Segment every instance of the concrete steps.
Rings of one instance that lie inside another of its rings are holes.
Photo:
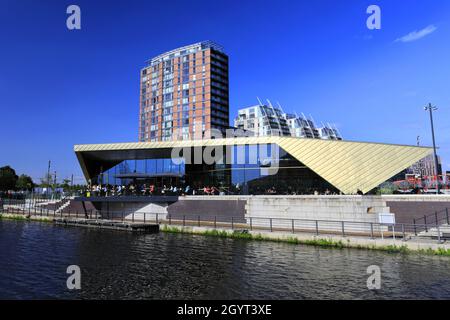
[[[67,197],[69,198],[65,198],[61,201],[62,203],[58,206],[58,210],[57,208],[56,213],[60,213],[71,204],[71,201],[75,198],[73,197]]]
[[[418,233],[418,237],[438,238],[440,235],[441,239],[450,239],[450,225],[446,224],[444,224],[439,226],[439,231],[437,227],[430,227],[427,231],[423,231]]]

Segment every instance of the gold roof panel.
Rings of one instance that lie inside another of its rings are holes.
[[[266,144],[274,143],[280,147],[345,194],[355,194],[358,189],[366,193],[398,173],[430,154],[432,149],[427,147],[423,147],[377,143],[312,139],[288,137],[270,136],[272,137],[246,137],[219,139],[173,141],[163,142],[147,142],[75,145],[74,149],[86,178],[89,179],[83,155],[84,153],[104,151],[118,151],[156,149],[168,149],[176,147],[191,147]]]

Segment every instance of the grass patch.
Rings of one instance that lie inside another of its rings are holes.
[[[43,222],[52,223],[52,220],[49,218],[45,217],[29,216],[21,214],[0,214],[0,219],[12,220],[19,221],[28,221]]]
[[[384,251],[388,253],[403,254],[419,254],[423,255],[446,256],[450,256],[450,249],[441,248],[433,249],[431,248],[414,250],[409,248],[405,245],[400,246],[392,245],[375,247],[377,246],[366,246],[359,245],[355,246],[348,246],[350,247],[360,249],[373,250]]]
[[[284,238],[279,238],[267,237],[260,233],[256,234],[253,234],[243,231],[236,230],[232,232],[231,231],[214,229],[203,231],[195,231],[191,228],[187,228],[163,225],[161,229],[162,232],[191,234],[216,237],[221,238],[241,239],[257,241],[266,241],[287,243],[297,245],[309,245],[327,248],[335,248],[339,249],[348,248],[368,250],[375,250],[398,254],[422,254],[427,255],[450,256],[450,249],[439,248],[437,249],[426,249],[414,250],[409,248],[405,245],[399,246],[393,245],[383,246],[352,244],[348,238],[347,242],[330,240],[331,239],[299,239],[292,236]]]
[[[177,227],[164,225],[160,230],[163,232],[172,233],[180,233],[200,235],[207,236],[211,236],[221,238],[242,239],[246,240],[280,242],[294,244],[302,244],[319,246],[323,247],[344,248],[345,246],[342,241],[334,241],[326,239],[301,240],[295,237],[279,238],[268,237],[264,236],[260,233],[256,234],[252,234],[244,231],[235,230],[231,232],[224,230],[213,229],[209,230],[201,231],[194,231],[188,228]]]
[[[300,244],[312,245],[317,246],[326,247],[337,248],[341,249],[346,247],[342,241],[334,241],[327,239],[323,239],[305,240],[299,241],[299,240],[295,238]]]
[[[435,250],[435,254],[445,256],[450,256],[450,249],[438,248],[439,249]]]
[[[447,256],[449,256],[450,258],[450,249],[439,248],[435,250],[430,248],[426,249],[421,249],[417,251],[419,253],[429,255]]]
[[[3,219],[14,220],[23,221],[27,221],[28,219],[23,215],[16,215],[10,214],[6,215],[2,214],[1,216],[0,214],[0,218]]]
[[[388,245],[390,246],[382,247],[383,250],[388,252],[391,253],[410,253],[411,250],[406,246],[402,246]]]
[[[179,228],[175,227],[172,227],[170,226],[165,225],[159,230],[167,233],[185,233],[184,231]]]

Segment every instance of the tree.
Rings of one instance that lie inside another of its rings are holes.
[[[46,174],[45,177],[41,178],[41,182],[40,186],[43,188],[48,188],[53,186],[53,178],[51,174]]]
[[[67,192],[68,191],[71,189],[70,182],[71,184],[71,180],[66,178],[65,180],[64,178],[60,186],[64,189],[63,190]]]
[[[23,174],[21,175],[20,175],[16,183],[16,188],[19,190],[27,190],[29,191],[33,189],[35,185],[31,177],[27,175]]]
[[[5,166],[0,168],[0,191],[4,191],[13,190],[15,189],[18,178],[18,177],[14,169],[9,166]]]
[[[377,194],[394,194],[397,190],[398,192],[398,186],[391,182],[386,182],[384,183],[383,183],[379,186]]]

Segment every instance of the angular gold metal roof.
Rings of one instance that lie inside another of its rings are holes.
[[[432,148],[365,142],[341,141],[271,136],[273,137],[246,137],[219,139],[158,142],[123,143],[105,144],[74,145],[74,148],[86,178],[90,179],[83,155],[85,153],[107,151],[133,151],[149,149],[170,149],[176,147],[191,147],[266,144],[275,143],[309,168],[345,194],[355,194],[358,189],[366,193],[398,173],[430,154]]]

